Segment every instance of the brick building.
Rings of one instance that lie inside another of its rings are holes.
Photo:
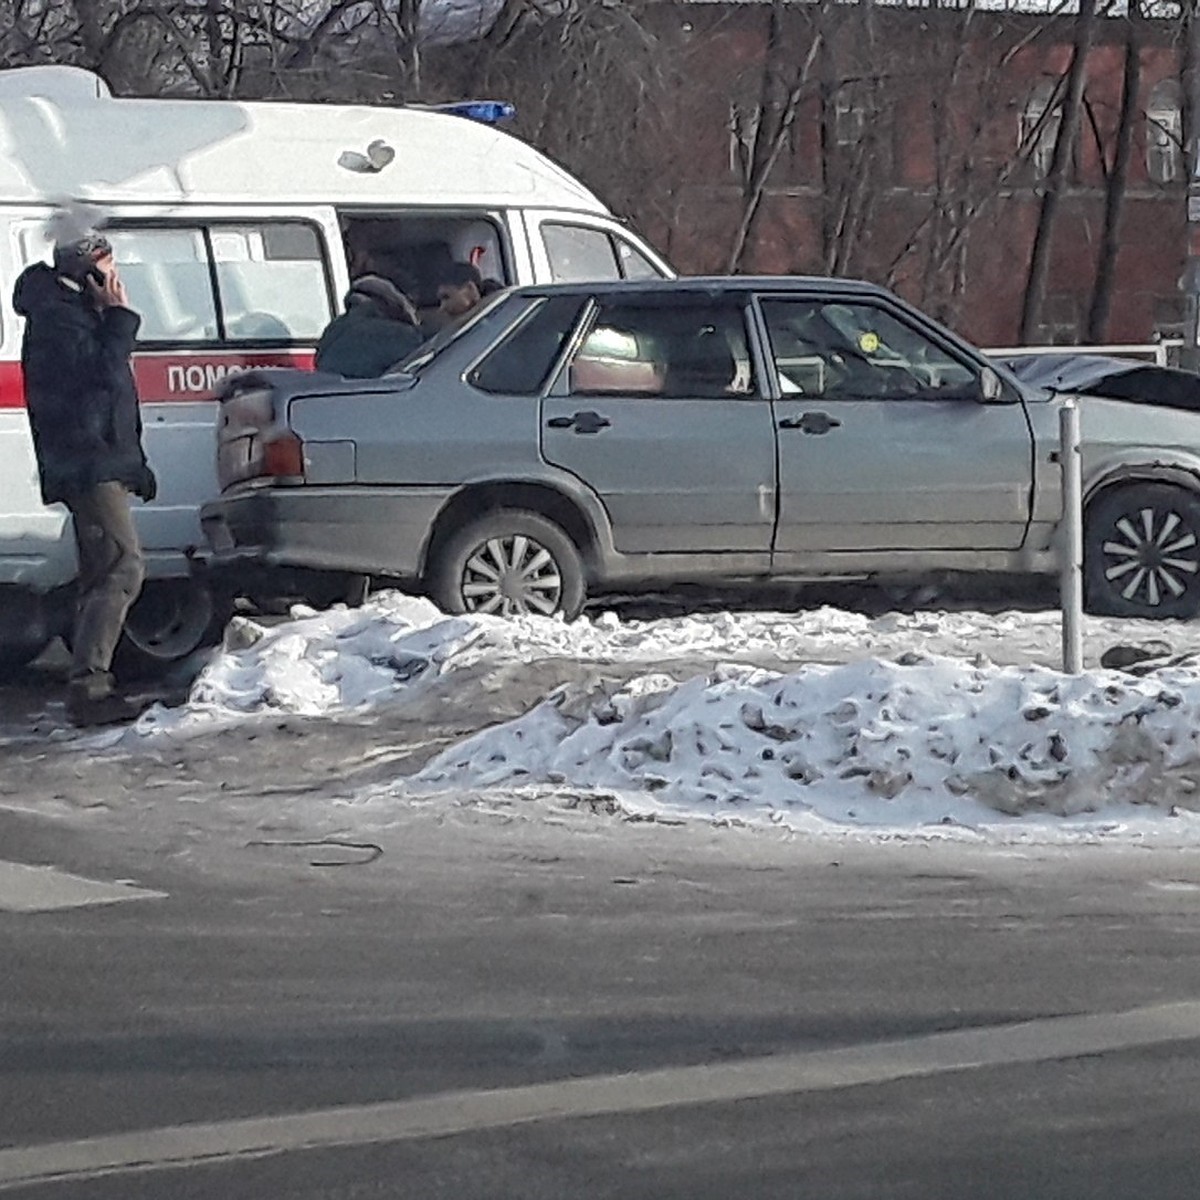
[[[1045,177],[1050,166],[1073,35],[1073,18],[850,4],[836,5],[698,2],[663,3],[654,16],[666,60],[677,70],[675,86],[663,90],[656,121],[639,121],[640,159],[655,162],[654,177],[634,206],[641,228],[685,271],[833,272],[887,283],[983,345],[1015,344]],[[1097,340],[1136,341],[1178,332],[1184,313],[1179,285],[1186,258],[1186,172],[1182,151],[1181,57],[1172,25],[1097,17],[1087,64],[1082,121],[1052,237],[1049,274],[1035,338],[1060,344],[1086,340],[1106,221],[1120,192],[1111,304]],[[741,254],[733,261],[757,162],[768,149],[777,152]],[[1124,82],[1133,79],[1128,164],[1123,188],[1114,184]],[[794,99],[794,122],[780,132],[778,118]]]

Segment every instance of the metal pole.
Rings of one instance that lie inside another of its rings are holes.
[[[1063,671],[1070,674],[1080,673],[1083,666],[1082,630],[1083,616],[1083,546],[1082,479],[1080,448],[1080,418],[1076,400],[1068,399],[1063,402],[1059,414],[1060,447],[1059,452],[1062,480],[1062,499],[1063,511],[1059,542],[1060,553]]]
[[[1182,54],[1181,73],[1184,92],[1182,119],[1183,164],[1188,183],[1187,202],[1186,266],[1181,281],[1185,303],[1185,334],[1180,356],[1180,365],[1189,370],[1200,370],[1200,126],[1200,15],[1197,11],[1197,0],[1186,0],[1181,7],[1185,34]]]

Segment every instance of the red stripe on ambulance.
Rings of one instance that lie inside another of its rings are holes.
[[[312,349],[251,352],[228,351],[162,352],[137,352],[133,358],[134,375],[142,403],[153,403],[210,400],[215,399],[216,391],[228,376],[261,367],[288,367],[296,369],[312,369],[315,355]]]
[[[314,365],[315,351],[306,349],[249,352],[231,351],[148,351],[136,352],[133,357],[133,369],[140,400],[146,404],[214,400],[217,389],[229,375],[264,367],[283,367],[310,371]],[[20,362],[0,362],[0,409],[24,408],[25,404],[23,374]]]
[[[24,408],[25,404],[24,394],[23,371],[20,362],[8,362],[0,361],[0,410]]]

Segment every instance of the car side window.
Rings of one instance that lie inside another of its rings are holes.
[[[764,299],[761,305],[782,394],[826,400],[896,399],[950,399],[977,398],[979,386],[978,369],[962,361],[921,332],[880,307],[864,303],[807,299]]]
[[[621,275],[621,269],[609,235],[605,231],[583,226],[560,223],[547,222],[542,224],[541,229],[552,278],[556,282],[587,282],[619,279]]]
[[[535,395],[540,393],[548,375],[560,356],[575,326],[584,298],[577,296],[558,296],[542,300],[471,372],[468,382],[483,392],[507,395]]]
[[[590,328],[569,366],[569,386],[571,395],[630,395],[684,399],[724,399],[756,395],[743,310],[736,304],[649,304],[601,302]]]

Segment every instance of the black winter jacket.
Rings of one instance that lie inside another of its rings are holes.
[[[381,315],[370,303],[363,303],[350,308],[334,319],[323,333],[317,345],[315,364],[317,370],[334,373],[351,378],[370,378],[379,377],[418,348],[424,340],[415,326]]]
[[[38,263],[25,270],[16,282],[13,300],[15,311],[26,318],[22,357],[26,401],[38,463],[43,501],[48,504],[68,499],[103,482],[117,481],[145,499],[153,498],[156,486],[142,447],[140,413],[130,360],[141,317],[122,306],[97,310],[90,297],[77,290],[46,264]]]

